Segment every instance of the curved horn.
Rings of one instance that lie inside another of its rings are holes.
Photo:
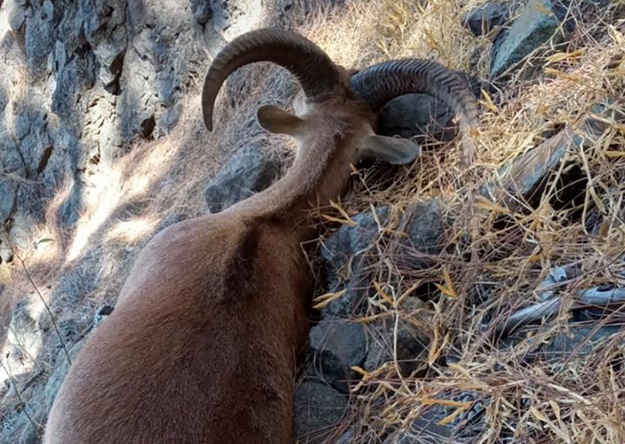
[[[221,86],[228,76],[237,69],[247,64],[263,61],[273,62],[289,70],[299,81],[307,97],[312,97],[331,90],[339,84],[340,78],[339,70],[329,57],[318,46],[299,34],[289,31],[277,29],[263,29],[247,33],[233,40],[215,57],[205,78],[202,94],[202,109],[204,122],[208,130],[212,132],[212,118],[214,102]]]
[[[474,96],[466,84],[457,74],[434,61],[418,59],[402,59],[374,65],[359,72],[352,77],[350,83],[351,89],[373,108],[376,112],[385,104],[392,99],[405,94],[418,93],[426,93],[433,96],[447,104],[460,118],[460,130],[465,134],[473,127],[478,125],[477,103]]]

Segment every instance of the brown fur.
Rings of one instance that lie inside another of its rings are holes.
[[[63,383],[49,417],[44,444],[235,443],[290,443],[294,442],[292,413],[296,354],[305,344],[308,328],[305,312],[312,290],[311,278],[299,244],[315,235],[308,221],[311,202],[324,204],[341,194],[362,139],[372,133],[373,118],[366,106],[350,98],[346,77],[341,88],[332,94],[298,106],[298,114],[304,122],[295,135],[299,148],[295,163],[286,176],[269,188],[219,214],[184,221],[168,228],[153,238],[140,254],[120,294],[115,310],[99,327],[81,350]]]

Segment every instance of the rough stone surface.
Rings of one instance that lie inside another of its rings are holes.
[[[547,11],[552,11],[553,5],[552,0],[531,0],[526,6],[523,11],[508,30],[497,37],[493,45],[490,72],[490,77],[494,79],[502,75],[509,69],[524,59],[533,51],[553,38],[558,38],[561,34],[557,33],[559,22],[556,15]]]
[[[327,292],[336,292],[345,289],[345,294],[330,303],[321,310],[322,317],[347,317],[358,312],[368,291],[365,285],[366,275],[366,268],[369,263],[368,258],[369,248],[373,243],[375,238],[379,236],[376,218],[383,226],[389,216],[389,209],[386,207],[376,208],[376,216],[370,212],[361,213],[352,218],[356,225],[344,225],[324,242],[321,253]],[[344,282],[343,278],[349,261],[353,257],[351,267],[352,271],[351,278]]]
[[[43,222],[46,205],[58,190],[70,184],[71,189],[55,215],[64,230],[72,230],[83,207],[83,192],[91,174],[102,165],[111,165],[138,138],[155,138],[171,130],[178,120],[182,108],[183,91],[193,77],[204,71],[209,62],[200,46],[195,43],[204,31],[196,24],[188,7],[160,0],[145,2],[122,0],[99,0],[89,1],[11,0],[3,3],[0,12],[7,21],[9,30],[2,28],[0,55],[5,74],[0,81],[0,140],[4,140],[0,155],[0,224],[10,218]],[[8,228],[8,239],[14,243],[17,230],[24,231],[28,228],[13,222]]]
[[[341,418],[347,406],[348,400],[348,396],[342,394],[323,382],[308,380],[300,384],[295,391],[295,429],[300,443],[315,444],[323,442],[331,431],[331,427],[337,423]]]
[[[351,323],[340,320],[325,319],[310,330],[310,346],[315,368],[320,378],[342,392],[348,393],[351,382],[359,379],[358,374],[351,370],[351,366],[361,366],[367,354],[367,340],[364,328],[362,324]]]
[[[584,190],[587,179],[574,168],[568,168],[575,165],[568,161],[567,152],[573,152],[581,147],[588,148],[592,147],[608,127],[605,121],[625,122],[625,115],[622,110],[623,104],[619,101],[607,101],[593,106],[591,113],[576,127],[566,127],[539,145],[516,158],[498,172],[497,179],[485,185],[481,190],[481,194],[492,201],[512,209],[520,208],[522,199],[534,207],[541,198],[544,187],[560,167],[563,162],[567,162],[567,172],[563,174],[557,185],[558,192],[554,193],[554,197],[550,202],[554,208],[561,208],[574,199],[574,197]],[[603,217],[590,210],[586,223],[590,233],[602,226]],[[570,185],[575,181],[575,186]]]
[[[476,36],[487,35],[494,29],[504,24],[521,4],[520,2],[512,1],[507,1],[503,2],[496,2],[486,3],[468,12],[462,17],[462,25]]]
[[[620,326],[608,326],[597,328],[593,326],[588,327],[571,325],[567,332],[562,332],[554,337],[547,343],[542,345],[539,351],[533,356],[552,362],[557,362],[566,360],[572,357],[581,358],[588,355],[597,349],[601,343],[609,339],[623,330]]]
[[[428,407],[415,421],[414,421],[409,430],[402,430],[390,435],[384,442],[384,444],[404,444],[427,443],[445,443],[450,442],[453,435],[453,426],[449,425],[441,425],[438,423],[450,413],[438,406]]]
[[[281,166],[278,160],[270,155],[262,147],[250,146],[243,149],[230,158],[216,177],[205,187],[205,199],[210,213],[217,213],[267,187],[276,180],[279,175]]]
[[[426,268],[431,265],[432,261],[428,256],[434,256],[440,253],[444,244],[444,222],[442,214],[442,205],[437,199],[432,200],[412,203],[407,207],[402,225],[406,238],[402,241],[406,247],[403,256],[402,254],[404,265],[413,269]]]
[[[353,427],[352,427],[339,437],[339,439],[334,443],[337,444],[349,444],[353,442],[355,438],[356,432]]]
[[[519,199],[533,200],[533,196],[541,194],[538,191],[541,185],[544,184],[549,174],[555,170],[565,159],[567,152],[576,146],[581,145],[582,141],[571,129],[566,128],[559,133],[533,149],[516,158],[510,165],[506,165],[499,173],[497,182],[492,182],[484,186],[482,190],[482,195],[495,202],[514,208],[519,207]]]
[[[424,333],[414,326],[404,321],[400,321],[396,331],[394,323],[390,322],[385,325],[377,332],[373,334],[369,341],[369,349],[363,368],[368,371],[374,371],[386,363],[396,361],[403,377],[408,377],[413,372],[419,368],[421,364],[426,363],[429,342],[429,338]],[[396,337],[396,344],[392,342]]]

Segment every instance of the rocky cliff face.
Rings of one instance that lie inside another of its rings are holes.
[[[13,229],[22,229],[42,220],[45,204],[62,186],[71,188],[57,213],[62,229],[71,229],[81,209],[81,191],[100,164],[111,164],[125,152],[137,138],[150,139],[169,132],[177,123],[181,112],[184,93],[194,79],[200,77],[208,63],[207,52],[219,47],[219,40],[208,36],[204,25],[213,8],[210,2],[177,3],[164,1],[104,0],[87,1],[9,0],[2,5],[3,27],[0,31],[0,58],[5,68],[0,84],[0,138],[2,144],[0,163],[3,173],[0,198],[0,221],[7,229],[3,242],[20,243]],[[9,262],[10,254],[5,252],[2,259]]]

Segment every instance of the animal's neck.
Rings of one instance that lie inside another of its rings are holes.
[[[353,143],[352,132],[338,129],[333,132],[328,131],[307,142],[307,146],[300,151],[304,154],[297,156],[293,165],[284,177],[262,192],[255,195],[245,201],[241,202],[241,209],[261,218],[274,221],[287,220],[293,223],[293,229],[300,227],[307,233],[310,222],[311,209],[327,206],[331,199],[335,199],[342,193],[350,173],[350,150],[346,149],[346,144]]]

